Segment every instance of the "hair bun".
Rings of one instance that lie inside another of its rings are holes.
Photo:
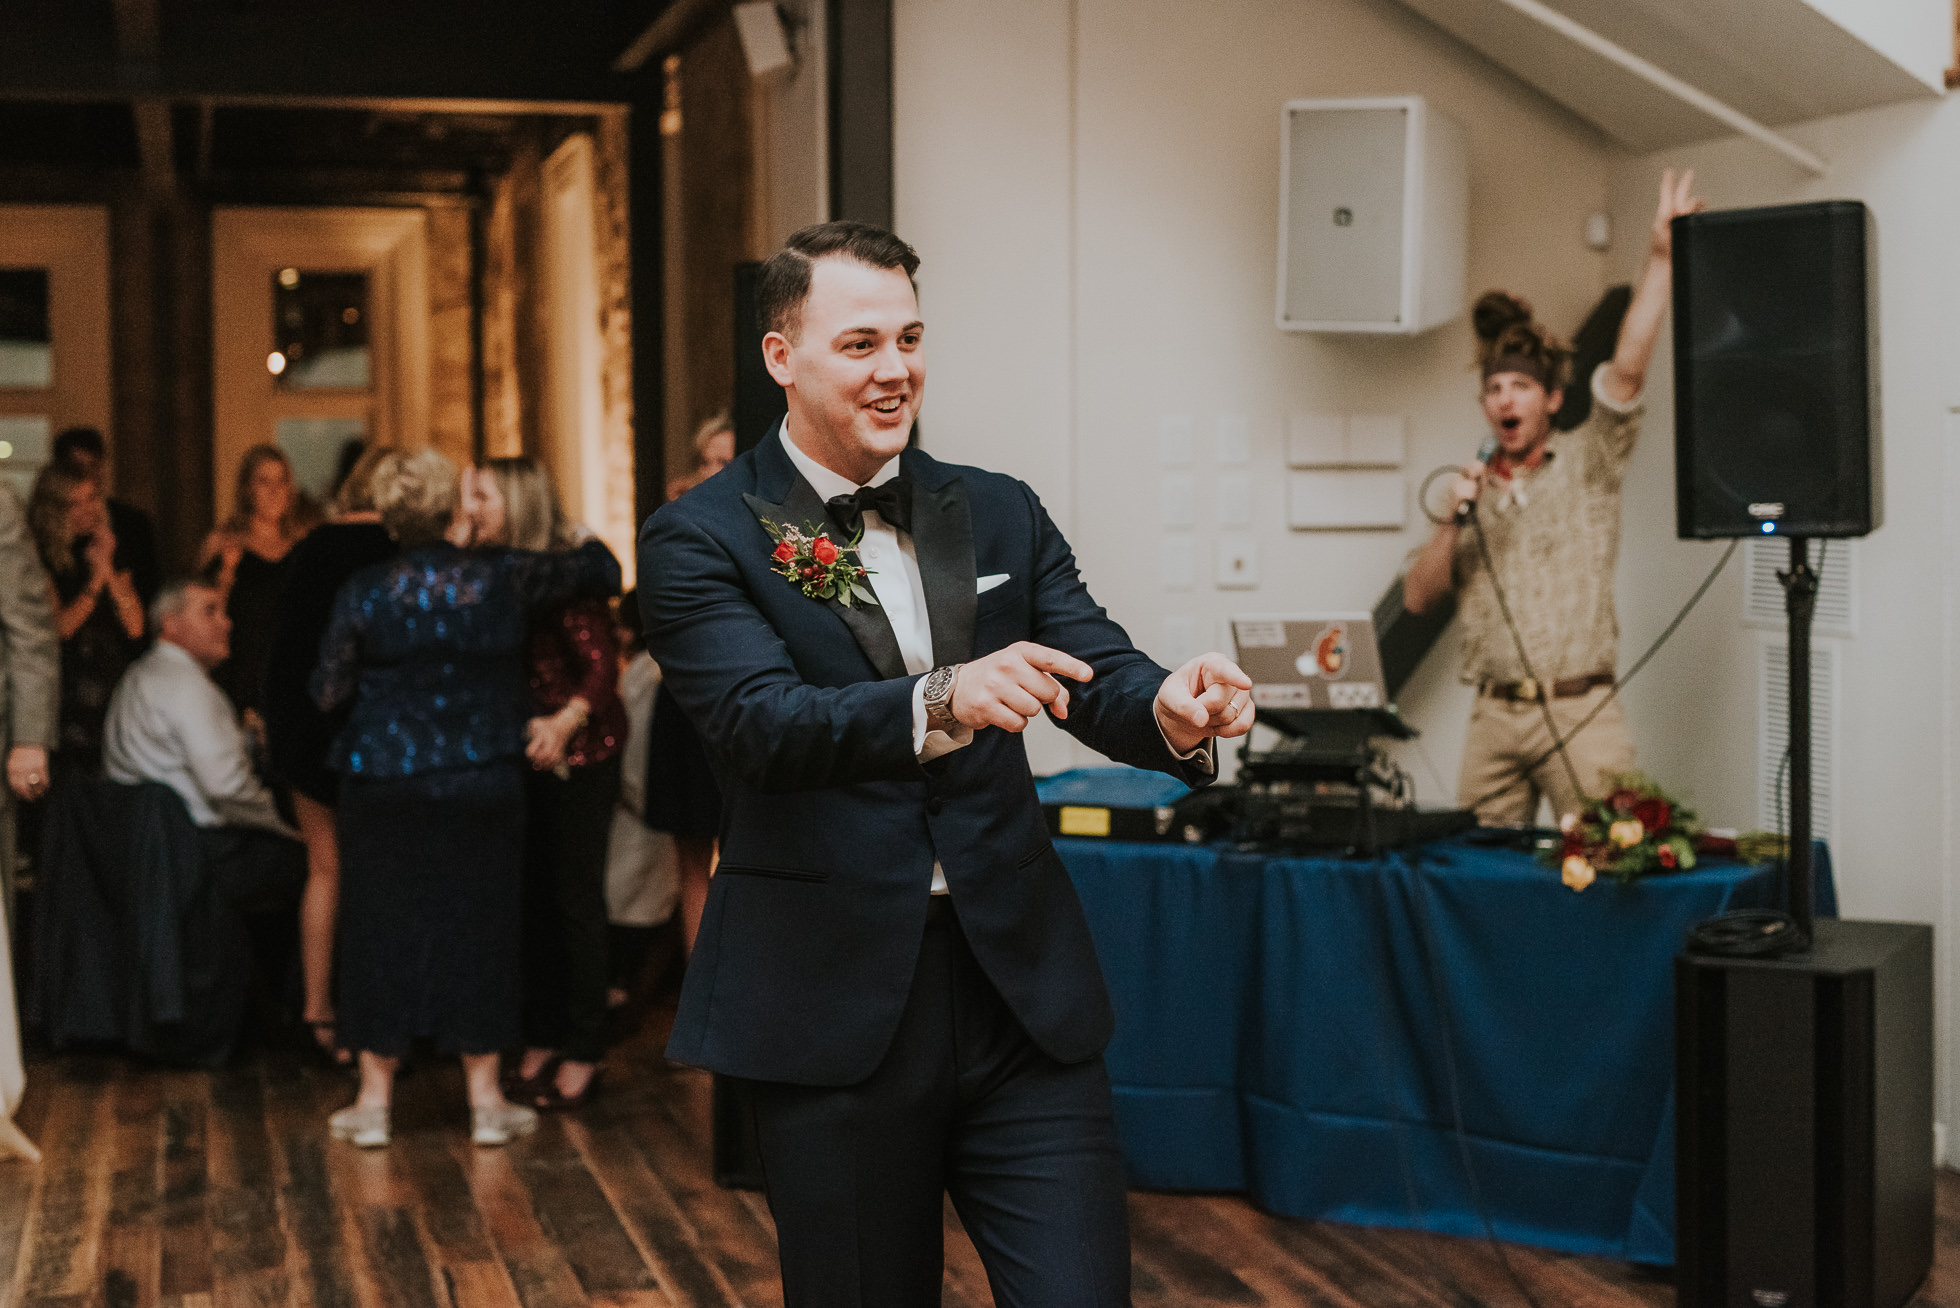
[[[1494,342],[1510,328],[1522,324],[1529,324],[1532,319],[1531,307],[1526,301],[1501,290],[1491,290],[1480,296],[1472,312],[1472,323],[1476,336],[1483,342]]]

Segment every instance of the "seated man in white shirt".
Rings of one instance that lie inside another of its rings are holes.
[[[215,885],[236,906],[247,911],[294,904],[304,875],[304,850],[297,833],[281,819],[272,796],[253,770],[247,740],[229,700],[208,673],[228,657],[231,624],[218,591],[198,579],[181,579],[166,584],[149,607],[150,629],[158,634],[154,646],[127,670],[111,698],[104,733],[104,763],[110,779],[126,783],[149,781],[167,785],[181,797],[199,831],[199,842]]]

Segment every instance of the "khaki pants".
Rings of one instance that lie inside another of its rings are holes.
[[[1506,700],[1478,693],[1469,726],[1459,784],[1458,806],[1474,809],[1479,823],[1488,826],[1523,826],[1535,821],[1541,793],[1550,797],[1555,819],[1580,806],[1566,765],[1555,752],[1528,775],[1522,770],[1554,745],[1540,703]],[[1589,796],[1598,797],[1608,775],[1633,770],[1635,755],[1621,703],[1615,698],[1577,735],[1567,740],[1565,752]],[[1563,738],[1612,691],[1601,685],[1580,696],[1550,700],[1551,716]]]

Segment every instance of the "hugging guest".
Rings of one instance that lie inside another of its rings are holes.
[[[343,1046],[358,1051],[362,1084],[355,1104],[332,1115],[332,1134],[369,1148],[389,1140],[393,1077],[400,1058],[419,1037],[462,1057],[476,1144],[498,1145],[535,1127],[535,1112],[507,1101],[499,1085],[499,1051],[519,1043],[521,864],[525,803],[525,724],[530,712],[522,655],[530,612],[580,596],[603,598],[618,592],[618,563],[597,541],[563,553],[462,549],[457,470],[443,455],[426,449],[384,455],[371,485],[380,521],[403,552],[353,575],[337,598],[313,685],[322,709],[353,703],[332,755],[342,780],[338,817],[341,876],[337,1033]]]

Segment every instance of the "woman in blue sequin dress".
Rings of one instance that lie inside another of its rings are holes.
[[[617,593],[620,572],[613,556],[595,540],[563,553],[464,549],[457,544],[458,473],[442,455],[424,450],[390,455],[377,466],[373,483],[376,508],[403,553],[354,575],[339,593],[314,678],[314,697],[324,710],[352,700],[351,717],[334,745],[333,763],[343,776],[338,817],[342,867],[337,1017],[339,1039],[360,1054],[361,1097],[331,1120],[333,1135],[369,1146],[387,1143],[393,1075],[401,1055],[420,1037],[463,1057],[477,1144],[500,1144],[535,1125],[534,1113],[506,1101],[498,1085],[498,1051],[519,1043],[521,858],[523,846],[525,721],[532,714],[522,657],[530,608]]]

